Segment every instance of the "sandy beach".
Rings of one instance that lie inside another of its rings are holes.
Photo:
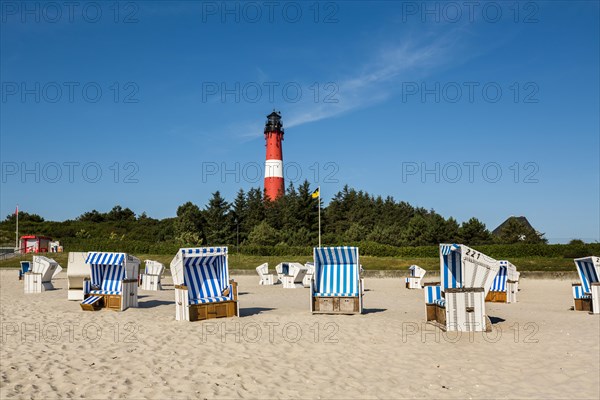
[[[281,286],[258,286],[258,276],[233,276],[239,282],[241,317],[189,323],[175,321],[174,291],[168,275],[162,292],[139,291],[139,308],[120,313],[112,311],[84,312],[76,301],[66,301],[67,280],[64,272],[54,281],[57,290],[35,295],[25,295],[16,270],[0,271],[0,297],[2,334],[0,398],[239,398],[263,399],[282,398],[362,399],[381,398],[600,398],[600,316],[571,310],[571,280],[522,279],[518,304],[487,304],[487,314],[494,320],[494,332],[486,334],[446,334],[424,322],[424,303],[422,290],[406,290],[401,279],[366,279],[365,314],[349,316],[310,315],[307,289],[284,290]]]

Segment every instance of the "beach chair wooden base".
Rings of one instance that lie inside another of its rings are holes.
[[[445,296],[445,305],[441,305],[436,303],[426,304],[427,322],[435,325],[446,331],[489,331],[491,328],[491,323],[485,314],[484,301],[484,292],[483,288],[465,288],[461,289],[448,289],[444,292]]]
[[[313,314],[356,314],[360,313],[360,301],[359,297],[312,297],[313,305]]]
[[[508,280],[507,283],[507,287],[506,296],[507,294],[506,302],[509,303],[516,303],[517,301],[518,286],[518,282]]]
[[[280,282],[276,279],[274,274],[265,274],[267,275],[262,275],[260,278],[259,285],[274,285],[279,283]]]
[[[224,302],[212,303],[193,305],[189,305],[189,321],[198,321],[217,318],[225,318],[237,316],[237,307],[235,301],[226,301]]]
[[[143,290],[154,291],[158,291],[162,290],[161,280],[161,276],[159,275],[146,274],[142,274],[140,275],[141,279],[141,287]]]
[[[283,288],[285,289],[289,289],[302,288],[305,286],[301,283],[297,283],[294,281],[295,277],[290,275],[283,275],[282,280]]]
[[[405,287],[408,289],[420,289],[422,288],[421,283],[421,278],[412,277],[408,277],[407,279],[406,277],[406,282]]]
[[[104,302],[104,300],[102,296],[93,296],[94,298],[95,299],[85,304],[80,304],[82,310],[89,311],[96,311],[100,310],[103,306]]]
[[[188,290],[187,286],[181,285],[175,285],[176,321],[198,321],[217,318],[225,318],[239,316],[239,310],[238,297],[237,282],[230,280],[233,293],[233,300],[222,301],[210,303],[193,304],[189,305]]]
[[[24,274],[24,293],[29,294],[37,293],[41,293],[45,291],[54,290],[54,287],[51,282],[42,282],[42,274],[38,273],[28,272]]]
[[[68,300],[73,300],[80,301],[84,300],[84,298],[83,289],[68,289]]]
[[[592,299],[591,312],[594,314],[600,314],[600,283],[592,283],[591,286],[591,291]]]
[[[575,311],[583,311],[592,312],[592,299],[590,298],[582,298],[580,299],[574,299],[575,307],[574,306]]]
[[[486,297],[485,300],[487,302],[507,303],[507,292],[495,291],[490,291]]]

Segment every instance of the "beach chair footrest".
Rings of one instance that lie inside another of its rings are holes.
[[[95,311],[100,310],[103,306],[104,301],[103,296],[91,296],[87,298],[80,304],[82,310],[91,311]]]

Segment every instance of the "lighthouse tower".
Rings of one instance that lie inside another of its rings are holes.
[[[265,174],[264,185],[266,198],[270,200],[275,200],[284,193],[283,163],[282,150],[282,144],[284,133],[281,121],[281,113],[273,111],[268,117],[265,127],[264,133],[266,144],[266,153]]]

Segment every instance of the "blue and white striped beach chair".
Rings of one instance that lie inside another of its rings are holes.
[[[494,302],[511,303],[516,302],[516,297],[518,290],[518,284],[519,274],[515,266],[507,260],[499,260],[499,270],[486,297],[486,301]]]
[[[123,311],[130,307],[138,307],[138,277],[140,260],[133,256],[123,253],[101,252],[88,252],[85,263],[90,267],[90,280],[85,280],[83,289],[84,295],[84,299],[80,306],[84,310],[94,310],[98,309],[97,305],[101,302],[103,307],[121,311]],[[94,300],[89,300],[90,297],[94,297]]]
[[[410,277],[405,278],[406,288],[411,289],[421,289],[422,285],[421,283],[427,271],[416,265],[412,265],[409,267]]]
[[[311,307],[311,313],[322,313],[361,314],[363,309],[363,282],[360,276],[359,251],[358,247],[322,247],[314,249],[314,275],[310,285]]]
[[[140,274],[141,286],[142,290],[157,291],[162,290],[161,278],[163,273],[164,273],[165,267],[162,263],[152,260],[145,260],[145,269],[143,274]]]
[[[600,257],[594,256],[589,257],[574,259],[580,279],[580,283],[572,285],[573,294],[575,306],[575,310],[582,311],[590,311],[595,314],[600,313]]]
[[[193,321],[214,318],[239,316],[239,307],[237,295],[237,284],[229,279],[228,262],[228,247],[203,247],[201,248],[181,248],[173,259],[170,265],[171,272],[175,286],[176,320]]]
[[[425,297],[427,316],[427,321],[435,324],[445,330],[476,331],[484,331],[488,329],[489,321],[485,314],[485,298],[490,289],[499,269],[499,264],[496,260],[466,246],[459,244],[440,244],[440,271],[441,283],[437,285],[425,285]]]

